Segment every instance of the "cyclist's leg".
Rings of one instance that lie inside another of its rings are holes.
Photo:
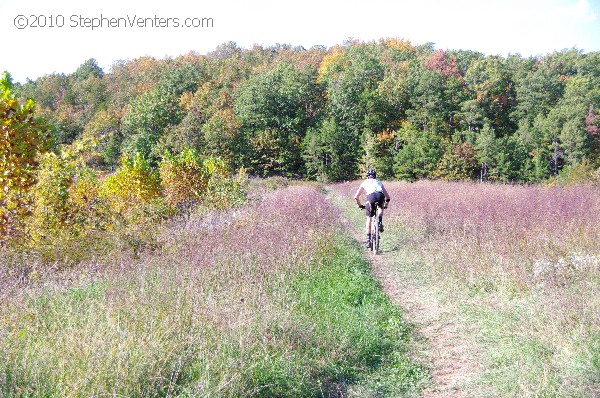
[[[384,203],[385,197],[382,192],[377,192],[376,195],[375,199],[378,205],[377,208],[378,212],[377,212],[379,231],[383,233],[383,222],[382,224],[383,217]]]
[[[371,235],[371,224],[372,220],[371,207],[371,203],[367,202],[365,205],[366,225],[365,223],[366,239],[365,245],[368,249],[370,247]]]

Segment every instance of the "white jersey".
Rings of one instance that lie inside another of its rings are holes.
[[[378,180],[373,178],[369,178],[365,180],[364,180],[361,185],[359,189],[362,188],[365,190],[366,195],[369,195],[375,192],[383,192],[383,184]]]

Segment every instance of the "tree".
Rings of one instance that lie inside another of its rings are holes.
[[[594,165],[596,165],[596,167],[600,167],[600,118],[594,111],[593,105],[592,107],[591,105],[588,114],[586,118],[586,125],[585,130],[588,136],[588,139],[590,143],[590,156]]]
[[[254,75],[237,90],[234,99],[235,114],[247,136],[247,140],[252,150],[249,165],[256,172],[264,176],[278,174],[289,176],[299,176],[304,174],[301,153],[301,143],[309,126],[313,123],[316,116],[314,112],[315,103],[318,99],[318,89],[315,83],[315,70],[300,71],[291,65],[279,64],[272,70]]]
[[[385,130],[377,134],[373,134],[369,131],[365,132],[365,142],[363,146],[364,150],[361,173],[371,169],[375,169],[380,179],[391,179],[394,175],[393,169],[394,163],[396,131]]]
[[[114,222],[134,223],[142,220],[148,217],[148,207],[154,203],[162,199],[162,188],[159,174],[142,155],[138,153],[134,156],[123,155],[122,160],[121,167],[113,174],[105,178],[98,195],[107,202],[112,213],[117,217]],[[163,216],[159,212],[157,216]]]
[[[531,59],[526,61],[521,62],[520,68],[516,72],[516,103],[514,108],[513,117],[516,120],[526,119],[531,121],[540,114],[546,116],[553,106],[555,106],[562,95],[564,88],[561,80],[559,71],[553,67],[551,63],[543,59]]]
[[[0,81],[0,221],[0,238],[4,237],[13,230],[23,217],[30,213],[30,200],[29,191],[36,182],[36,174],[38,167],[38,155],[49,150],[51,145],[51,138],[48,127],[44,121],[35,117],[35,104],[30,98],[23,103],[18,102],[13,93],[13,83],[9,74],[4,72]]]
[[[505,183],[510,182],[520,182],[524,180],[524,173],[523,169],[527,159],[527,153],[525,149],[521,144],[515,135],[507,135],[497,139],[493,166],[490,171],[490,175],[494,180],[501,181]]]
[[[499,136],[512,133],[515,128],[510,118],[510,111],[514,105],[515,99],[514,86],[511,74],[506,61],[500,57],[496,56],[474,60],[467,71],[465,78],[468,87],[475,95],[475,99],[478,101],[485,113],[486,118],[490,120],[491,125],[495,130]]]
[[[168,203],[181,209],[186,211],[188,215],[193,207],[204,197],[210,177],[210,172],[195,150],[187,148],[177,156],[168,156],[164,157],[160,164],[160,175],[165,197]],[[220,162],[219,167],[224,169],[224,163]]]
[[[546,133],[546,119],[542,114],[538,114],[531,124],[528,119],[521,119],[515,137],[519,140],[520,144],[529,155],[525,162],[523,169],[524,174],[523,177],[528,181],[541,181],[549,177],[550,173],[549,163],[550,155],[550,149],[545,141]]]
[[[399,149],[396,155],[394,167],[394,171],[396,178],[408,180],[415,180],[429,177],[436,169],[443,154],[443,143],[441,137],[430,130],[420,131],[410,122],[405,122],[398,133],[398,141]]]
[[[494,129],[490,125],[486,124],[476,137],[475,146],[476,151],[481,164],[480,176],[480,180],[483,181],[489,178],[489,168],[493,165],[496,147],[496,135]]]
[[[107,110],[100,110],[96,112],[92,118],[86,125],[82,135],[82,139],[94,142],[96,145],[93,153],[90,153],[90,162],[97,166],[109,165],[114,166],[118,164],[120,153],[120,144],[122,140],[119,129],[119,119],[118,110],[114,108],[110,108]]]
[[[92,58],[90,58],[81,65],[78,68],[73,74],[73,78],[80,81],[86,80],[91,77],[100,78],[104,75],[103,69],[99,67],[96,60]]]
[[[144,158],[158,159],[160,154],[156,153],[155,148],[158,141],[163,134],[168,126],[178,124],[181,120],[182,114],[179,107],[179,101],[174,95],[161,87],[158,86],[137,98],[131,103],[123,120],[122,126],[125,141],[124,146],[129,153],[135,153],[139,152]]]
[[[230,173],[225,162],[221,158],[209,157],[201,158],[197,151],[187,148],[177,156],[165,156],[160,164],[160,174],[166,200],[169,204],[176,206],[188,216],[194,207],[200,204],[213,208],[224,208],[239,204],[244,195],[241,184],[246,175],[242,172],[238,178],[233,178]]]
[[[469,143],[463,142],[459,144],[449,143],[445,152],[440,160],[436,169],[431,176],[438,179],[450,181],[466,181],[476,179],[479,171],[479,165],[474,148]]]
[[[357,177],[358,161],[360,158],[358,151],[359,146],[352,142],[356,138],[355,134],[340,127],[334,118],[329,118],[324,120],[318,128],[312,128],[308,130],[303,146],[303,154],[308,174],[311,177],[323,181],[339,181],[353,179]]]

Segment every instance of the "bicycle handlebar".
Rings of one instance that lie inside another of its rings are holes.
[[[364,210],[366,206],[364,205],[359,205],[359,209],[362,210]],[[383,207],[383,209],[387,209],[388,207],[388,203],[390,202],[386,202]],[[376,203],[376,207],[380,206],[378,205],[380,204]]]

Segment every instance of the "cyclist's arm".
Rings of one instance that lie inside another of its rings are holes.
[[[389,201],[390,199],[390,197],[387,191],[383,185],[382,187],[385,198]]]
[[[359,198],[362,193],[365,192],[364,188],[361,186],[360,186],[355,195],[354,198],[358,206],[362,206],[361,205]]]

